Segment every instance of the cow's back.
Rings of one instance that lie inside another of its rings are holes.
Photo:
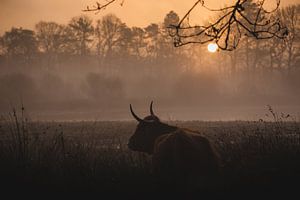
[[[215,176],[217,176],[219,172],[219,160],[218,155],[214,148],[209,141],[209,140],[197,132],[192,131],[185,129],[178,129],[177,131],[161,136],[156,139],[153,157],[153,163],[155,171],[162,178],[171,182],[176,183],[192,185],[200,185],[211,184]]]

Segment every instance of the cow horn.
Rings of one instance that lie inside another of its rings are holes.
[[[130,103],[130,109],[131,113],[136,120],[140,122],[143,122],[144,120],[138,117],[134,112]]]
[[[152,109],[153,105],[153,101],[151,101],[150,108],[150,113],[151,115],[155,115],[153,111],[153,107]]]

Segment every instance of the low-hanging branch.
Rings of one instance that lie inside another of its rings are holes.
[[[280,21],[276,16],[276,12],[278,9],[280,4],[280,0],[277,0],[275,9],[268,11],[264,8],[266,0],[255,1],[255,7],[250,7],[251,0],[237,0],[235,4],[219,9],[213,9],[206,7],[203,0],[198,0],[184,16],[177,25],[169,25],[169,31],[170,35],[173,39],[175,48],[184,45],[194,43],[204,44],[210,42],[215,42],[220,49],[230,51],[236,49],[242,36],[251,37],[258,39],[270,39],[274,37],[283,39],[288,35],[288,31],[286,27],[282,26]],[[192,26],[189,23],[189,16],[191,13],[199,4],[210,11],[218,12],[222,12],[220,16],[213,22],[205,26],[198,25]],[[247,16],[247,12],[252,12],[250,16]]]
[[[88,6],[87,5],[86,9],[81,10],[85,12],[90,12],[90,11],[98,13],[98,12],[107,8],[108,6],[117,1],[118,0],[107,0],[106,2],[102,4],[98,2],[97,1],[95,6],[94,4],[91,8]],[[122,0],[120,4],[122,6],[124,2],[124,0]]]
[[[210,42],[215,42],[221,50],[230,51],[236,49],[240,41],[243,36],[249,37],[253,37],[257,39],[270,39],[274,37],[283,39],[288,35],[288,31],[286,27],[282,25],[279,19],[276,15],[276,11],[278,10],[280,4],[280,0],[276,0],[276,6],[272,11],[267,11],[264,7],[266,0],[256,0],[254,4],[252,0],[237,0],[233,5],[218,9],[212,9],[206,6],[204,0],[197,0],[191,8],[187,12],[177,25],[171,25],[168,27],[169,31],[169,35],[173,38],[174,47],[179,47],[185,45],[194,43],[203,44]],[[221,13],[216,20],[206,25],[197,25],[191,26],[189,22],[189,17],[193,10],[199,5],[210,11]],[[109,0],[102,4],[98,3],[92,8],[86,7],[88,8],[82,11],[99,11],[104,9],[111,4],[119,0]],[[123,6],[124,0],[119,4]],[[256,6],[252,7],[251,8],[251,3]]]

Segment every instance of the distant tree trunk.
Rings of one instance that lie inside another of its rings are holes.
[[[230,57],[231,67],[230,72],[231,78],[235,80],[236,78],[237,71],[236,67],[237,57],[236,51],[232,51],[231,53],[230,51]]]
[[[293,53],[293,45],[289,45],[288,47],[288,51],[287,66],[287,76],[290,76],[291,72],[292,65]]]
[[[246,76],[248,84],[252,83],[252,72],[249,61],[249,40],[248,38],[244,38],[246,39],[246,43],[245,56],[246,62],[245,60],[246,64],[246,74],[247,72]]]

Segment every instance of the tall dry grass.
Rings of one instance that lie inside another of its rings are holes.
[[[79,122],[31,122],[23,106],[18,110],[14,108],[10,114],[1,117],[0,124],[0,165],[1,185],[13,190],[38,191],[45,191],[50,192],[59,191],[77,194],[78,192],[116,195],[123,194],[135,195],[149,193],[154,194],[165,189],[160,187],[158,179],[151,172],[151,157],[147,155],[130,151],[127,147],[128,139],[134,131],[136,122],[103,122],[99,121]],[[269,114],[270,120],[223,122],[179,121],[169,121],[172,124],[197,130],[203,133],[214,142],[221,156],[223,163],[223,177],[226,184],[225,189],[257,188],[268,188],[287,185],[291,186],[296,179],[300,177],[300,123],[285,115],[279,115],[269,106]]]

